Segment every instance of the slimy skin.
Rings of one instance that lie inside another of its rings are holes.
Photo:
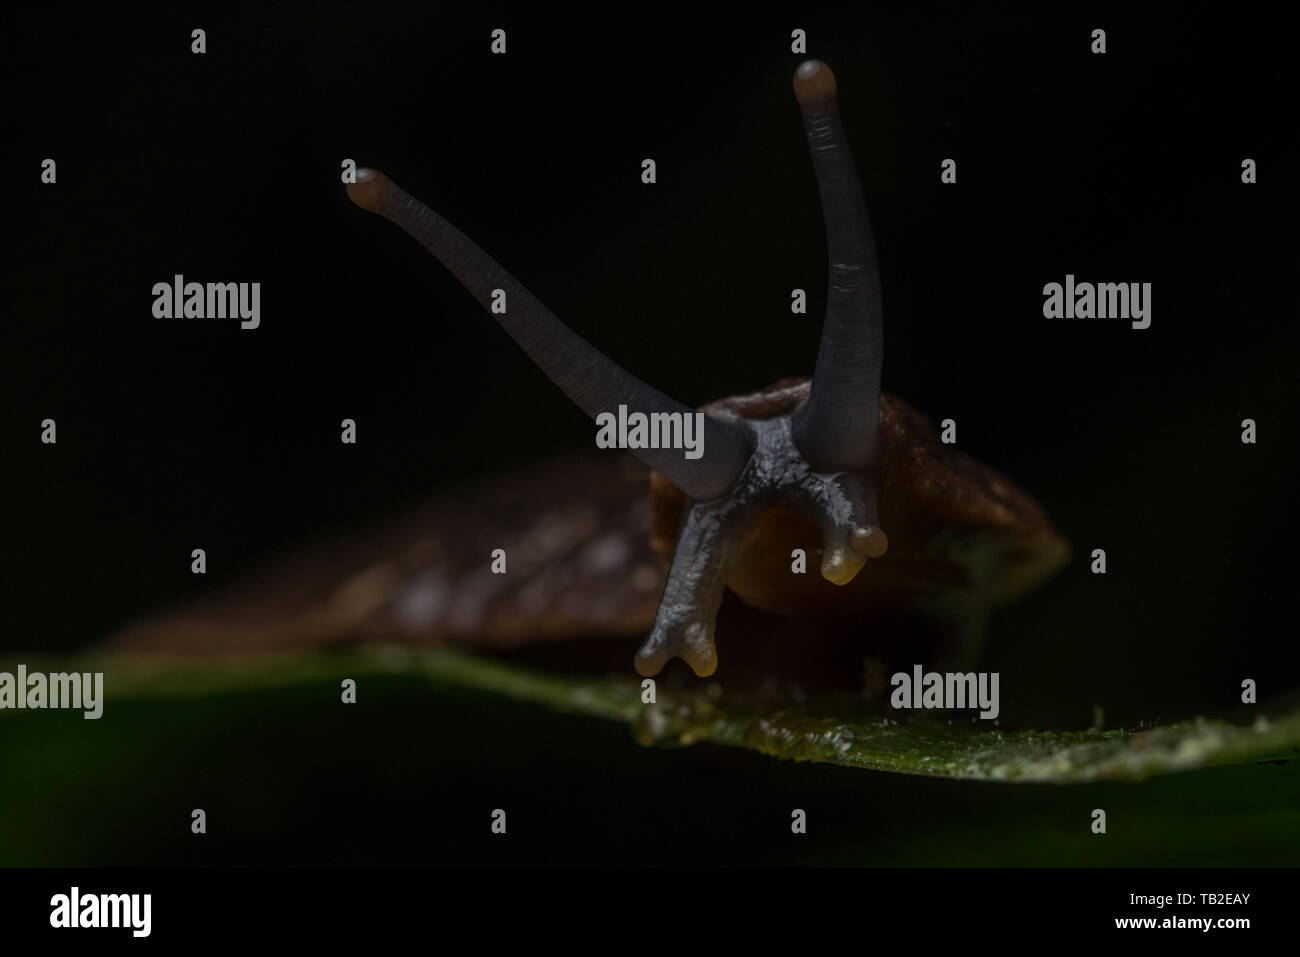
[[[766,392],[729,406],[724,402],[706,407],[704,456],[690,461],[677,449],[633,450],[681,498],[672,514],[677,523],[669,569],[652,628],[633,663],[642,676],[655,676],[673,656],[682,658],[699,677],[713,674],[718,665],[714,626],[725,588],[742,580],[741,597],[783,594],[791,587],[788,542],[778,534],[756,537],[755,530],[773,527],[773,517],[792,515],[816,524],[822,540],[821,577],[839,587],[853,582],[869,561],[884,557],[890,544],[877,514],[881,477],[881,387],[883,319],[879,269],[865,200],[838,113],[836,80],[827,65],[812,59],[796,69],[793,84],[806,129],[825,220],[829,267],[829,288],[821,342],[811,384],[783,390],[775,403],[765,401]],[[625,404],[634,412],[691,413],[687,407],[633,376],[574,333],[469,238],[376,170],[361,169],[347,189],[352,202],[401,226],[439,259],[552,380],[592,418]],[[1030,518],[1033,548],[1058,541],[1036,511],[1004,509],[1011,523]],[[933,484],[908,472],[909,463],[920,460],[904,448],[896,453],[898,478],[921,487]],[[501,315],[491,310],[494,289],[506,292],[507,311]],[[1003,527],[991,520],[972,529],[1006,538]],[[924,433],[906,409],[903,436]],[[910,564],[905,573],[928,587],[929,564],[918,574]],[[900,521],[926,528],[927,541],[943,537],[905,513]],[[1053,565],[1064,558],[1060,549],[1043,546]],[[766,567],[757,587],[748,568]],[[970,479],[969,466],[963,464],[950,474]],[[995,476],[994,489],[1010,486]],[[801,592],[818,586],[799,582]],[[969,554],[958,550],[958,564]]]

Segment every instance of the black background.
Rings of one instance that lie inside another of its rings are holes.
[[[7,534],[5,649],[60,651],[88,646],[130,618],[242,574],[262,559],[322,533],[367,525],[445,486],[591,443],[594,429],[427,254],[392,225],[351,205],[338,178],[344,157],[381,169],[469,233],[583,335],[641,377],[691,405],[812,371],[826,286],[821,213],[791,81],[790,29],[808,30],[808,54],[831,64],[879,243],[886,309],[885,386],[933,418],[956,418],[960,447],[1026,487],[1074,542],[1076,560],[1053,581],[995,620],[985,667],[1002,671],[1006,714],[1085,728],[1097,703],[1123,723],[1212,712],[1235,704],[1242,677],[1256,677],[1265,701],[1298,684],[1291,626],[1295,372],[1292,72],[1288,33],[1257,9],[1080,5],[1031,10],[963,5],[532,7],[421,4],[269,14],[230,9],[32,13],[13,33],[5,176],[11,251],[3,280]],[[151,287],[178,272],[189,280],[262,282],[262,327],[243,332],[236,321],[154,320]],[[1041,287],[1069,272],[1081,280],[1153,283],[1153,325],[1043,319]],[[191,548],[208,549],[207,582],[189,574]],[[789,315],[791,288],[809,290],[809,316]],[[1109,575],[1087,573],[1091,548],[1108,550]],[[341,418],[359,421],[359,445],[338,442]],[[510,53],[491,56],[489,32],[506,28]],[[58,160],[58,185],[40,185],[40,160]],[[1259,445],[1240,444],[1241,418],[1258,421]],[[942,158],[958,160],[958,185],[939,184]],[[39,444],[44,417],[58,420],[58,445]],[[1109,53],[1089,53],[1092,28],[1107,29]],[[1259,162],[1259,184],[1240,183],[1242,158]],[[190,54],[193,27],[207,29],[207,55]],[[640,161],[657,160],[659,183],[640,183]]]

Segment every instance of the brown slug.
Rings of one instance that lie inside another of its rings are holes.
[[[370,639],[449,640],[506,648],[542,639],[649,633],[634,661],[641,675],[654,675],[675,655],[704,677],[716,670],[715,623],[726,587],[753,608],[809,616],[850,617],[870,636],[872,616],[953,604],[981,615],[1033,587],[1065,563],[1069,548],[1033,500],[1004,478],[943,444],[925,418],[881,389],[883,326],[880,276],[865,199],[839,117],[835,78],[820,61],[807,61],[794,74],[794,91],[803,115],[825,218],[829,266],[828,304],[813,378],[784,380],[755,394],[705,405],[703,456],[689,460],[678,449],[640,448],[633,452],[650,470],[650,507],[644,505],[645,474],[620,456],[542,466],[521,482],[490,483],[439,503],[375,536],[293,562],[217,600],[127,631],[118,644],[142,650],[247,650]],[[557,385],[592,418],[623,405],[648,414],[692,411],[624,370],[572,331],[464,234],[375,170],[360,170],[346,191],[353,202],[400,225],[441,261]],[[794,550],[820,557],[821,579],[792,570]],[[495,575],[486,567],[491,546],[503,546],[511,561],[509,575]],[[666,579],[650,558],[649,542],[668,569]],[[461,568],[451,550],[469,556]]]

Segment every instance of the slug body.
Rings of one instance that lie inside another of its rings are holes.
[[[838,114],[835,78],[823,63],[808,60],[795,73],[794,90],[803,115],[825,218],[829,266],[827,307],[813,379],[783,381],[753,395],[722,400],[704,407],[704,456],[692,461],[673,449],[639,449],[633,453],[652,470],[650,517],[618,518],[626,496],[612,499],[604,519],[635,528],[643,549],[625,546],[597,588],[576,589],[541,605],[584,609],[581,616],[559,614],[548,626],[535,606],[529,628],[487,623],[485,608],[506,605],[502,595],[483,600],[460,633],[446,625],[456,614],[413,614],[411,610],[450,607],[484,580],[478,571],[456,578],[445,575],[446,560],[379,561],[392,542],[364,550],[372,564],[360,574],[342,574],[344,563],[321,562],[311,594],[332,597],[270,611],[253,631],[283,647],[290,630],[318,644],[334,636],[464,637],[499,646],[545,637],[642,629],[652,603],[647,589],[662,587],[649,632],[633,663],[642,676],[656,675],[671,657],[681,657],[700,677],[718,668],[715,633],[718,611],[728,586],[747,604],[771,611],[868,617],[873,610],[935,606],[956,597],[963,608],[983,611],[1023,593],[1062,565],[1069,549],[1031,499],[1004,478],[941,444],[927,421],[895,397],[881,395],[883,312],[875,245],[864,197]],[[552,380],[593,419],[622,405],[645,414],[693,411],[627,372],[573,332],[463,233],[375,170],[359,170],[347,193],[355,203],[400,225],[439,259]],[[549,576],[571,582],[589,570],[575,551],[525,570],[521,594]],[[580,504],[572,482],[545,479],[554,509]],[[792,570],[792,554],[820,556],[820,578]],[[596,615],[591,594],[617,592],[619,613]],[[647,537],[667,567],[666,578],[645,566]],[[439,521],[454,522],[464,509],[448,508]],[[126,644],[149,645],[166,629]],[[460,546],[476,536],[468,529],[453,540]],[[506,312],[491,308],[504,290]],[[424,536],[439,534],[421,519]],[[617,485],[608,469],[602,482]]]

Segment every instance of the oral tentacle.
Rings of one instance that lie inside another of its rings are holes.
[[[861,473],[840,473],[832,475],[811,475],[806,486],[822,530],[824,547],[821,573],[827,581],[841,586],[850,583],[862,569],[867,560],[882,557],[888,549],[888,541],[876,515],[876,491],[868,476]]]
[[[672,657],[682,658],[700,678],[714,674],[718,660],[714,637],[716,619],[738,542],[742,539],[749,510],[734,501],[695,505],[688,509],[683,519],[670,569],[651,632],[635,658],[635,668],[644,678],[656,675]]]

